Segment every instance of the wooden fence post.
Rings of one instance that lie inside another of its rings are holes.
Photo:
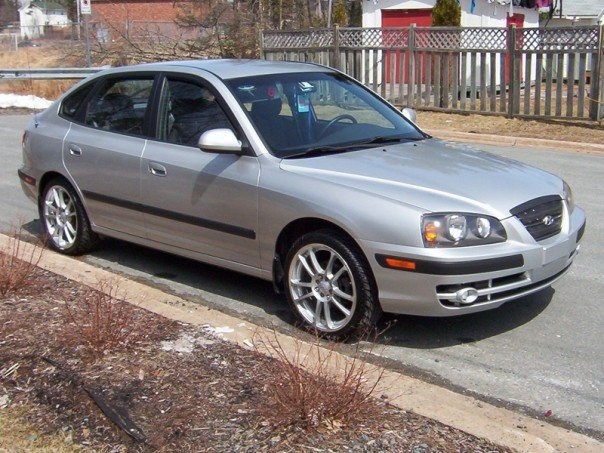
[[[600,25],[598,28],[598,44],[596,53],[593,55],[590,85],[589,106],[589,116],[591,120],[601,121],[604,117],[604,40],[604,25]]]
[[[515,24],[511,24],[508,28],[508,56],[509,54],[508,63],[508,68],[507,81],[509,85],[507,90],[508,94],[508,117],[513,118],[514,114],[518,113],[519,107],[516,101],[516,93],[519,88],[520,81],[516,70],[516,28]]]
[[[415,25],[411,24],[409,28],[408,45],[407,72],[407,107],[414,107],[414,89],[415,67]],[[402,73],[399,77],[404,77]],[[402,101],[402,95],[401,98]]]
[[[333,39],[333,60],[331,66],[339,71],[341,68],[340,45],[339,26],[336,24],[333,29],[334,36]]]
[[[264,56],[263,30],[261,27],[259,30],[259,39],[258,43],[259,49],[259,57],[262,59],[266,59],[265,54]]]

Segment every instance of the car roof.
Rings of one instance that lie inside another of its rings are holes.
[[[130,66],[129,69],[151,69],[160,70],[184,68],[198,69],[210,72],[222,79],[227,79],[250,76],[267,75],[279,73],[322,72],[331,72],[331,69],[321,65],[299,62],[279,61],[261,60],[213,59],[208,59],[204,60],[190,60],[150,63],[134,66]]]

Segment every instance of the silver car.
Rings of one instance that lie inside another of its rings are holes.
[[[170,62],[109,69],[82,81],[31,121],[23,137],[23,167],[18,171],[24,192],[37,203],[45,234],[53,250],[72,255],[90,251],[104,234],[273,281],[275,288],[284,293],[298,321],[308,329],[335,338],[366,332],[383,312],[433,316],[451,316],[491,309],[549,286],[567,271],[578,251],[585,226],[585,213],[574,205],[570,188],[558,177],[526,165],[431,138],[388,103],[346,75],[319,65],[288,62],[212,60]]]

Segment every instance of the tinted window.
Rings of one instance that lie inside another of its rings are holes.
[[[101,87],[86,106],[85,123],[90,126],[100,129],[137,135],[143,135],[144,118],[146,113],[153,84],[153,78],[143,78],[115,80],[111,79],[104,81]]]
[[[207,88],[201,84],[188,81],[179,80],[168,77],[163,86],[158,119],[158,139],[172,143],[190,146],[196,146],[202,133],[211,129],[232,127],[224,111],[217,101],[213,93]]]
[[[74,119],[79,108],[82,103],[88,95],[95,84],[91,83],[69,95],[69,96],[65,98],[61,106],[60,115],[68,119]]]

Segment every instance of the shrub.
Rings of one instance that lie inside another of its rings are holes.
[[[67,323],[73,326],[78,336],[77,340],[90,350],[93,354],[98,355],[125,344],[136,327],[132,309],[122,299],[126,296],[119,293],[119,286],[112,281],[100,280],[96,287],[86,292],[78,301],[72,302],[69,297],[64,297],[66,318]]]
[[[342,344],[332,343],[323,348],[318,337],[311,345],[295,339],[294,351],[287,351],[279,341],[276,333],[270,340],[263,339],[256,343],[256,350],[260,351],[258,344],[276,359],[269,362],[273,368],[269,374],[273,377],[266,384],[268,396],[267,415],[277,426],[295,426],[307,429],[316,429],[322,426],[332,430],[344,425],[350,425],[365,419],[378,408],[372,396],[382,376],[381,371],[373,382],[368,384],[368,376],[375,368],[360,359],[360,348],[358,344],[351,358],[341,355],[336,350]]]
[[[455,26],[459,27],[461,24],[461,7],[457,0],[437,0],[437,1],[432,11],[432,26]]]
[[[7,240],[4,245],[0,250],[0,296],[4,297],[35,286],[34,272],[41,258],[44,248],[38,245],[25,243],[20,240],[21,230],[19,232],[7,236]]]

